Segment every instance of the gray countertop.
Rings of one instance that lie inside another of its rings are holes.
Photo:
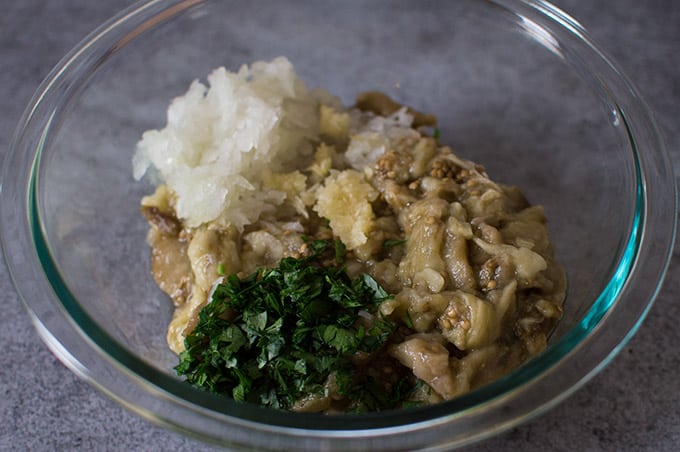
[[[547,413],[505,433],[471,447],[473,451],[510,450],[534,451],[555,450],[625,450],[670,451],[680,449],[680,311],[680,265],[677,245],[666,281],[651,312],[640,330],[608,367],[572,396]],[[164,430],[123,409],[72,374],[48,350],[39,339],[11,283],[5,265],[0,265],[0,306],[0,340],[4,353],[0,372],[0,450],[212,450],[208,446]],[[680,146],[680,3],[672,0],[650,0],[589,1],[561,0],[555,3],[577,18],[618,62],[638,87],[654,111],[679,174]],[[18,2],[3,0],[0,21],[0,98],[4,99],[0,115],[0,152],[4,158],[13,131],[25,106],[40,82],[63,55],[89,32],[111,15],[132,2],[128,0],[89,1],[85,0],[29,0]]]

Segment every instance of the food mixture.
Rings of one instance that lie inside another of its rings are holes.
[[[145,132],[133,159],[135,178],[147,175],[159,185],[153,194],[142,199],[141,210],[148,221],[152,272],[159,287],[171,297],[176,308],[166,336],[170,348],[180,356],[176,371],[193,384],[233,398],[283,409],[323,413],[388,409],[448,400],[500,377],[546,348],[547,337],[561,317],[566,288],[565,274],[554,258],[542,207],[530,205],[518,189],[491,181],[482,166],[460,157],[440,141],[435,118],[400,105],[381,93],[360,94],[351,109],[325,91],[307,89],[285,57],[257,63],[233,73],[218,68],[208,78],[209,86],[196,82],[169,106],[166,128]]]

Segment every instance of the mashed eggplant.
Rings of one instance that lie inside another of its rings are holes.
[[[391,389],[397,380],[408,383],[400,402],[432,403],[450,399],[501,376],[546,348],[547,338],[561,317],[566,288],[565,274],[553,256],[542,207],[530,205],[518,189],[493,182],[480,165],[460,157],[428,132],[435,123],[435,117],[403,107],[380,93],[362,93],[352,109],[323,91],[308,91],[284,57],[268,63],[259,62],[232,75],[221,68],[209,76],[210,88],[195,81],[186,95],[172,101],[165,129],[146,132],[134,156],[134,172],[137,179],[150,172],[159,183],[155,193],[143,199],[141,210],[151,227],[147,238],[152,250],[152,273],[160,288],[172,298],[176,309],[166,336],[171,349],[179,355],[216,287],[228,274],[244,277],[263,268],[274,268],[285,258],[307,256],[313,240],[337,240],[345,245],[344,268],[351,278],[368,274],[392,296],[356,320],[386,319],[398,326],[387,342],[369,356],[354,356],[353,363],[376,384]],[[336,391],[332,371],[323,388],[300,398],[290,409],[329,412],[348,408]]]

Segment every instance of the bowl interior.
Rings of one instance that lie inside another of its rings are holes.
[[[69,94],[68,102],[54,114],[36,169],[35,206],[47,249],[59,272],[49,277],[60,278],[90,319],[75,318],[75,322],[89,322],[160,372],[170,375],[177,359],[167,348],[164,335],[172,313],[171,301],[155,286],[149,271],[149,249],[145,242],[147,226],[138,209],[140,198],[153,190],[150,184],[132,180],[131,156],[143,130],[163,127],[169,100],[184,93],[193,79],[203,79],[213,68],[224,66],[233,71],[243,64],[287,55],[309,87],[324,87],[350,105],[360,91],[382,90],[403,103],[438,116],[442,139],[461,155],[484,165],[491,176],[502,183],[520,186],[532,203],[545,205],[557,257],[567,270],[569,285],[564,317],[550,341],[558,341],[581,323],[616,272],[625,253],[635,215],[636,186],[634,154],[627,132],[607,91],[566,46],[529,19],[489,2],[468,1],[415,3],[410,1],[344,2],[340,5],[318,2],[237,2],[203,2],[156,22],[143,23],[91,66],[75,72],[82,83]],[[370,26],[383,21],[394,26]]]

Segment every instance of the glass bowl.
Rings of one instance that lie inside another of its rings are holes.
[[[569,395],[611,360],[640,325],[662,282],[674,239],[676,211],[675,181],[661,137],[649,111],[629,81],[575,20],[545,2],[528,0],[390,1],[156,1],[134,5],[97,29],[63,59],[42,84],[20,122],[3,169],[0,217],[3,249],[12,277],[39,333],[55,354],[78,375],[137,414],[169,428],[232,448],[337,450],[451,448],[497,433],[542,412]],[[462,156],[483,164],[494,179],[521,187],[533,203],[545,205],[557,257],[566,269],[570,281],[564,316],[544,352],[504,378],[443,404],[377,413],[328,416],[281,412],[225,400],[189,386],[173,374],[176,359],[164,342],[172,306],[150,277],[147,225],[138,210],[139,201],[152,187],[132,180],[131,156],[142,131],[163,126],[168,102],[216,66],[235,70],[242,64],[287,55],[309,87],[324,87],[350,104],[359,91],[381,90],[404,103],[438,116],[442,142],[450,144]]]

